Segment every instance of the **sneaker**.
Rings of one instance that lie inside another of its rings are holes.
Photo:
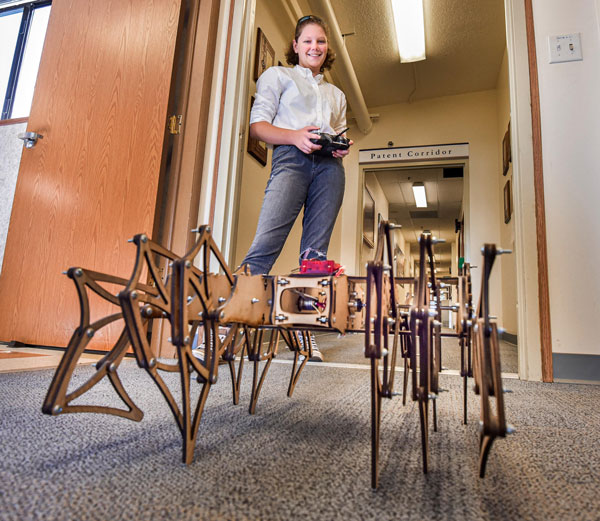
[[[309,336],[312,350],[312,355],[309,359],[309,361],[316,362],[323,362],[324,358],[317,345],[314,334],[311,332],[309,332]],[[298,333],[298,338],[300,347],[304,349],[304,337],[302,333]]]
[[[192,346],[192,354],[197,358],[204,361],[205,355],[205,342],[203,341],[198,345],[199,333],[197,330]],[[227,335],[224,331],[223,332],[224,328],[220,328],[219,333],[219,338],[221,342],[225,342],[224,341]],[[225,363],[227,362],[221,359],[219,363]]]

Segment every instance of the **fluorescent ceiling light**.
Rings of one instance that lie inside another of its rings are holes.
[[[412,186],[413,191],[416,205],[419,208],[427,208],[427,202],[425,188],[423,182],[415,182]]]
[[[425,48],[424,21],[423,12],[423,0],[391,0],[399,52],[401,60],[401,62],[414,62],[426,59]]]

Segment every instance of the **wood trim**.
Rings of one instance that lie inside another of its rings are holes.
[[[155,222],[153,237],[167,248],[182,255],[189,250],[197,236],[189,231],[197,226],[209,114],[218,27],[220,0],[186,0],[186,22],[182,29],[180,54],[176,61],[177,69],[172,91],[175,95],[170,104],[169,113],[183,115],[180,135],[168,135],[168,160],[165,164],[157,205],[161,214]],[[167,339],[171,332],[163,321],[156,321],[152,333],[152,351],[163,357],[175,356],[175,349]]]
[[[219,15],[219,11],[221,0],[212,0],[211,19],[209,25],[209,33],[206,41],[207,51],[206,80],[203,85],[201,96],[206,102],[203,106],[201,117],[201,127],[198,133],[196,163],[198,165],[203,165],[205,157],[207,136],[207,131],[210,108],[210,101],[215,61]],[[198,221],[202,184],[202,175],[197,175],[194,177],[191,194],[191,210],[189,214],[188,225],[188,230],[198,227]],[[195,234],[189,233],[186,247],[186,251],[191,248],[197,238]],[[202,172],[202,168],[197,168],[196,171]]]
[[[221,90],[221,94],[219,120],[216,148],[217,152],[214,167],[209,219],[209,223],[211,227],[214,225],[214,220],[216,201],[216,196],[218,181],[218,175],[220,163],[220,155],[218,151],[220,150],[223,130],[223,119],[227,86],[227,82],[228,70],[231,46],[231,41],[235,2],[230,0],[228,31],[227,35],[226,52],[223,66],[224,71]]]
[[[10,119],[0,120],[0,126],[6,126],[23,123],[28,122],[29,118],[28,117],[25,117],[21,118],[16,118]]]
[[[532,0],[524,0],[528,50],[532,122],[535,203],[537,248],[538,278],[539,312],[542,371],[542,380],[546,382],[553,382],[553,371],[550,310],[546,232],[542,147],[541,124],[541,117],[537,61],[533,15]]]

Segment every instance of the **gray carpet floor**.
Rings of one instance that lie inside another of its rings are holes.
[[[291,364],[273,362],[254,416],[247,413],[251,374],[247,365],[239,406],[232,405],[230,379],[226,366],[221,366],[221,376],[209,395],[196,446],[194,462],[188,466],[181,463],[181,438],[164,400],[148,376],[129,359],[118,370],[127,390],[146,415],[140,423],[105,415],[75,414],[51,417],[41,414],[41,404],[54,371],[0,374],[1,453],[0,458],[0,517],[1,521],[56,520],[247,520],[310,519],[517,520],[600,520],[600,407],[600,387],[505,380],[507,416],[518,432],[494,444],[484,480],[477,473],[479,404],[474,393],[469,396],[469,425],[462,425],[462,380],[455,376],[442,376],[441,385],[449,390],[438,399],[439,432],[431,434],[430,473],[422,474],[418,411],[412,402],[403,408],[401,398],[383,401],[379,490],[370,489],[370,394],[369,371],[308,363],[292,398],[285,396]],[[103,381],[80,401],[118,404],[111,386]],[[84,365],[75,370],[75,382],[82,383],[94,370]],[[177,390],[178,375],[170,374],[164,378]]]

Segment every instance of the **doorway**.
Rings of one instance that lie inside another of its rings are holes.
[[[422,233],[427,233],[446,242],[435,245],[434,252],[436,277],[450,277],[458,275],[459,266],[464,259],[465,241],[468,249],[469,221],[464,217],[469,215],[465,195],[468,191],[468,160],[454,162],[428,162],[406,166],[401,164],[382,167],[368,167],[363,169],[363,206],[374,206],[374,229],[381,220],[387,220],[401,226],[394,234],[394,252],[395,272],[398,277],[412,277],[417,275],[419,258],[419,238]],[[505,301],[515,285],[514,273],[499,264],[495,266],[496,271],[502,273],[502,295],[495,295],[494,313],[500,328],[506,331],[500,339],[502,367],[503,372],[513,374],[518,372],[518,354],[516,324],[514,305]],[[459,370],[460,362],[458,348],[451,339],[443,339],[443,365],[450,370]],[[372,258],[376,244],[368,239],[370,222],[364,221],[360,249],[360,267]],[[442,291],[442,306],[455,303],[456,296],[455,288],[448,286]],[[455,327],[456,322],[452,312],[444,311],[441,322],[448,333]],[[408,287],[400,287],[399,301],[410,302],[412,296]],[[417,201],[418,189],[425,193],[425,201]],[[480,278],[480,271],[475,268],[473,278]],[[479,295],[474,295],[474,303],[477,303]]]

